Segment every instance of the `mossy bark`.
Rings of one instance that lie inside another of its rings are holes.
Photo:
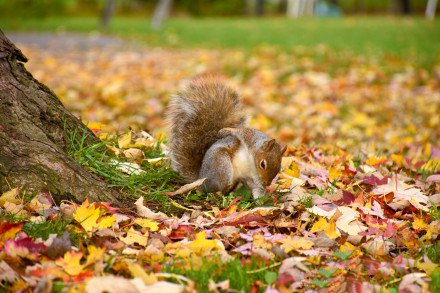
[[[121,206],[123,202],[122,196],[116,191],[107,187],[101,179],[86,170],[67,155],[69,144],[68,133],[75,133],[80,136],[87,136],[86,144],[92,144],[100,141],[78,118],[68,112],[53,92],[47,87],[36,80],[25,68],[23,63],[28,60],[16,46],[8,40],[0,29],[0,193],[14,187],[18,187],[27,192],[33,194],[45,189],[51,193],[56,202],[63,200],[73,200],[81,203],[87,196],[91,201],[109,201]]]

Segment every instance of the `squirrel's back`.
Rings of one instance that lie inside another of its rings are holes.
[[[167,115],[170,125],[169,147],[173,168],[190,181],[197,179],[204,155],[210,146],[219,139],[219,130],[226,127],[243,127],[246,121],[246,117],[243,111],[240,99],[238,95],[234,90],[217,80],[212,78],[197,78],[190,83],[184,91],[175,96],[171,99]]]

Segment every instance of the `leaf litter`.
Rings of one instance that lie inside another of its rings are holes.
[[[251,115],[251,124],[288,144],[281,171],[260,203],[254,203],[238,193],[223,197],[220,205],[207,199],[205,204],[191,203],[186,198],[202,195],[197,191],[198,181],[166,194],[178,213],[164,213],[154,204],[139,197],[131,212],[112,207],[110,203],[79,203],[63,202],[57,207],[45,192],[26,202],[17,187],[0,195],[0,279],[2,288],[9,291],[54,290],[78,292],[155,292],[229,291],[240,290],[253,292],[332,291],[367,292],[384,290],[414,292],[435,292],[439,287],[440,181],[439,116],[440,108],[439,67],[414,68],[408,60],[366,60],[351,55],[339,68],[336,54],[321,47],[318,53],[324,62],[314,60],[311,53],[298,49],[288,53],[269,47],[261,47],[250,53],[233,50],[161,50],[116,52],[90,50],[82,53],[41,51],[29,47],[24,50],[31,61],[27,66],[36,78],[55,90],[67,108],[81,116],[103,140],[114,141],[106,146],[114,157],[112,163],[128,176],[140,176],[144,162],[154,166],[167,166],[166,145],[162,143],[164,109],[171,93],[178,91],[181,81],[197,74],[216,74],[227,76],[231,84],[238,88]],[[39,223],[62,226],[63,231],[47,235],[36,233]],[[156,146],[160,155],[150,158],[144,149]]]

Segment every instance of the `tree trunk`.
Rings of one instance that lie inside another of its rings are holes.
[[[255,13],[258,16],[260,16],[264,15],[265,7],[265,0],[256,0]]]
[[[116,0],[106,0],[105,3],[101,18],[101,24],[104,29],[107,29],[111,18],[114,12],[116,5]]]
[[[62,200],[70,200],[81,202],[87,197],[92,201],[110,201],[117,205],[125,205],[119,192],[108,188],[102,180],[86,170],[67,155],[69,144],[67,133],[76,133],[81,136],[87,136],[86,144],[91,144],[99,142],[98,138],[78,119],[66,110],[60,101],[50,89],[36,80],[32,76],[25,68],[23,63],[28,60],[17,47],[8,40],[0,29],[0,193],[17,186],[28,194],[34,194],[47,189],[58,204]]]
[[[435,13],[437,4],[437,0],[429,0],[427,4],[427,5],[425,13],[426,18],[430,20],[433,20],[435,16]]]
[[[151,22],[152,27],[155,29],[159,29],[162,25],[163,21],[167,19],[170,13],[172,5],[172,0],[159,0],[155,8],[153,16]]]

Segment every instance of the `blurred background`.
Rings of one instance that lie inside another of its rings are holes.
[[[156,135],[164,132],[164,110],[171,94],[181,89],[186,80],[198,75],[211,74],[220,76],[239,91],[252,117],[251,125],[294,146],[334,146],[365,153],[380,149],[382,153],[439,146],[440,136],[440,5],[434,0],[173,0],[0,0],[0,27],[23,51],[30,60],[26,66],[33,75],[54,90],[69,110],[74,112],[95,129],[108,132],[125,132],[128,128],[146,130]]]

